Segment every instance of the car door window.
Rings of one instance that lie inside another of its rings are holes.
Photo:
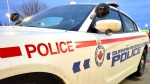
[[[138,31],[136,25],[135,24],[131,19],[126,16],[122,14],[122,16],[125,26],[125,31],[128,32],[133,32]]]
[[[138,31],[137,25],[134,23],[133,23],[135,31]]]
[[[101,20],[112,19],[121,21],[118,11],[112,10],[111,9],[109,13],[106,17],[102,18],[96,17],[95,18],[92,23],[88,31],[88,32],[92,32],[97,29],[94,28],[94,26],[96,22],[97,21]],[[123,32],[123,28],[122,28],[116,33]],[[98,32],[100,32],[99,30]],[[102,33],[102,32],[101,31],[101,33]],[[114,33],[115,33],[115,32],[114,31]]]

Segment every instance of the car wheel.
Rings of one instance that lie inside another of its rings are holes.
[[[52,74],[43,73],[37,72],[33,73],[29,73],[20,75],[14,76],[0,80],[0,84],[65,84],[63,80]]]
[[[147,52],[145,48],[141,57],[140,62],[138,66],[138,70],[133,74],[136,76],[142,76],[144,72],[146,61],[146,56]]]

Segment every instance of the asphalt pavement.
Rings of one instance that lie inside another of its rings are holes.
[[[144,74],[140,77],[136,77],[130,76],[125,79],[120,83],[118,84],[150,84],[150,49],[147,56],[147,60]]]

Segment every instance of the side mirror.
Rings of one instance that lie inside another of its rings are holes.
[[[19,21],[19,14],[17,13],[12,13],[10,17],[10,19],[14,22]]]
[[[116,32],[120,30],[121,28],[121,22],[118,20],[106,19],[108,20],[100,20],[96,22],[95,28],[100,31],[103,32],[104,32],[108,35],[110,35],[114,32]]]
[[[98,4],[95,10],[96,16],[100,18],[102,18],[108,15],[110,10],[110,8],[108,4],[104,3],[99,3],[101,4]]]

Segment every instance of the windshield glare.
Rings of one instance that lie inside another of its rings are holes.
[[[81,26],[89,14],[95,6],[93,5],[62,5],[64,6],[59,6],[42,12],[34,15],[31,17],[29,17],[23,20],[19,25],[24,26],[31,27],[48,28],[56,29],[69,30],[78,31]]]

